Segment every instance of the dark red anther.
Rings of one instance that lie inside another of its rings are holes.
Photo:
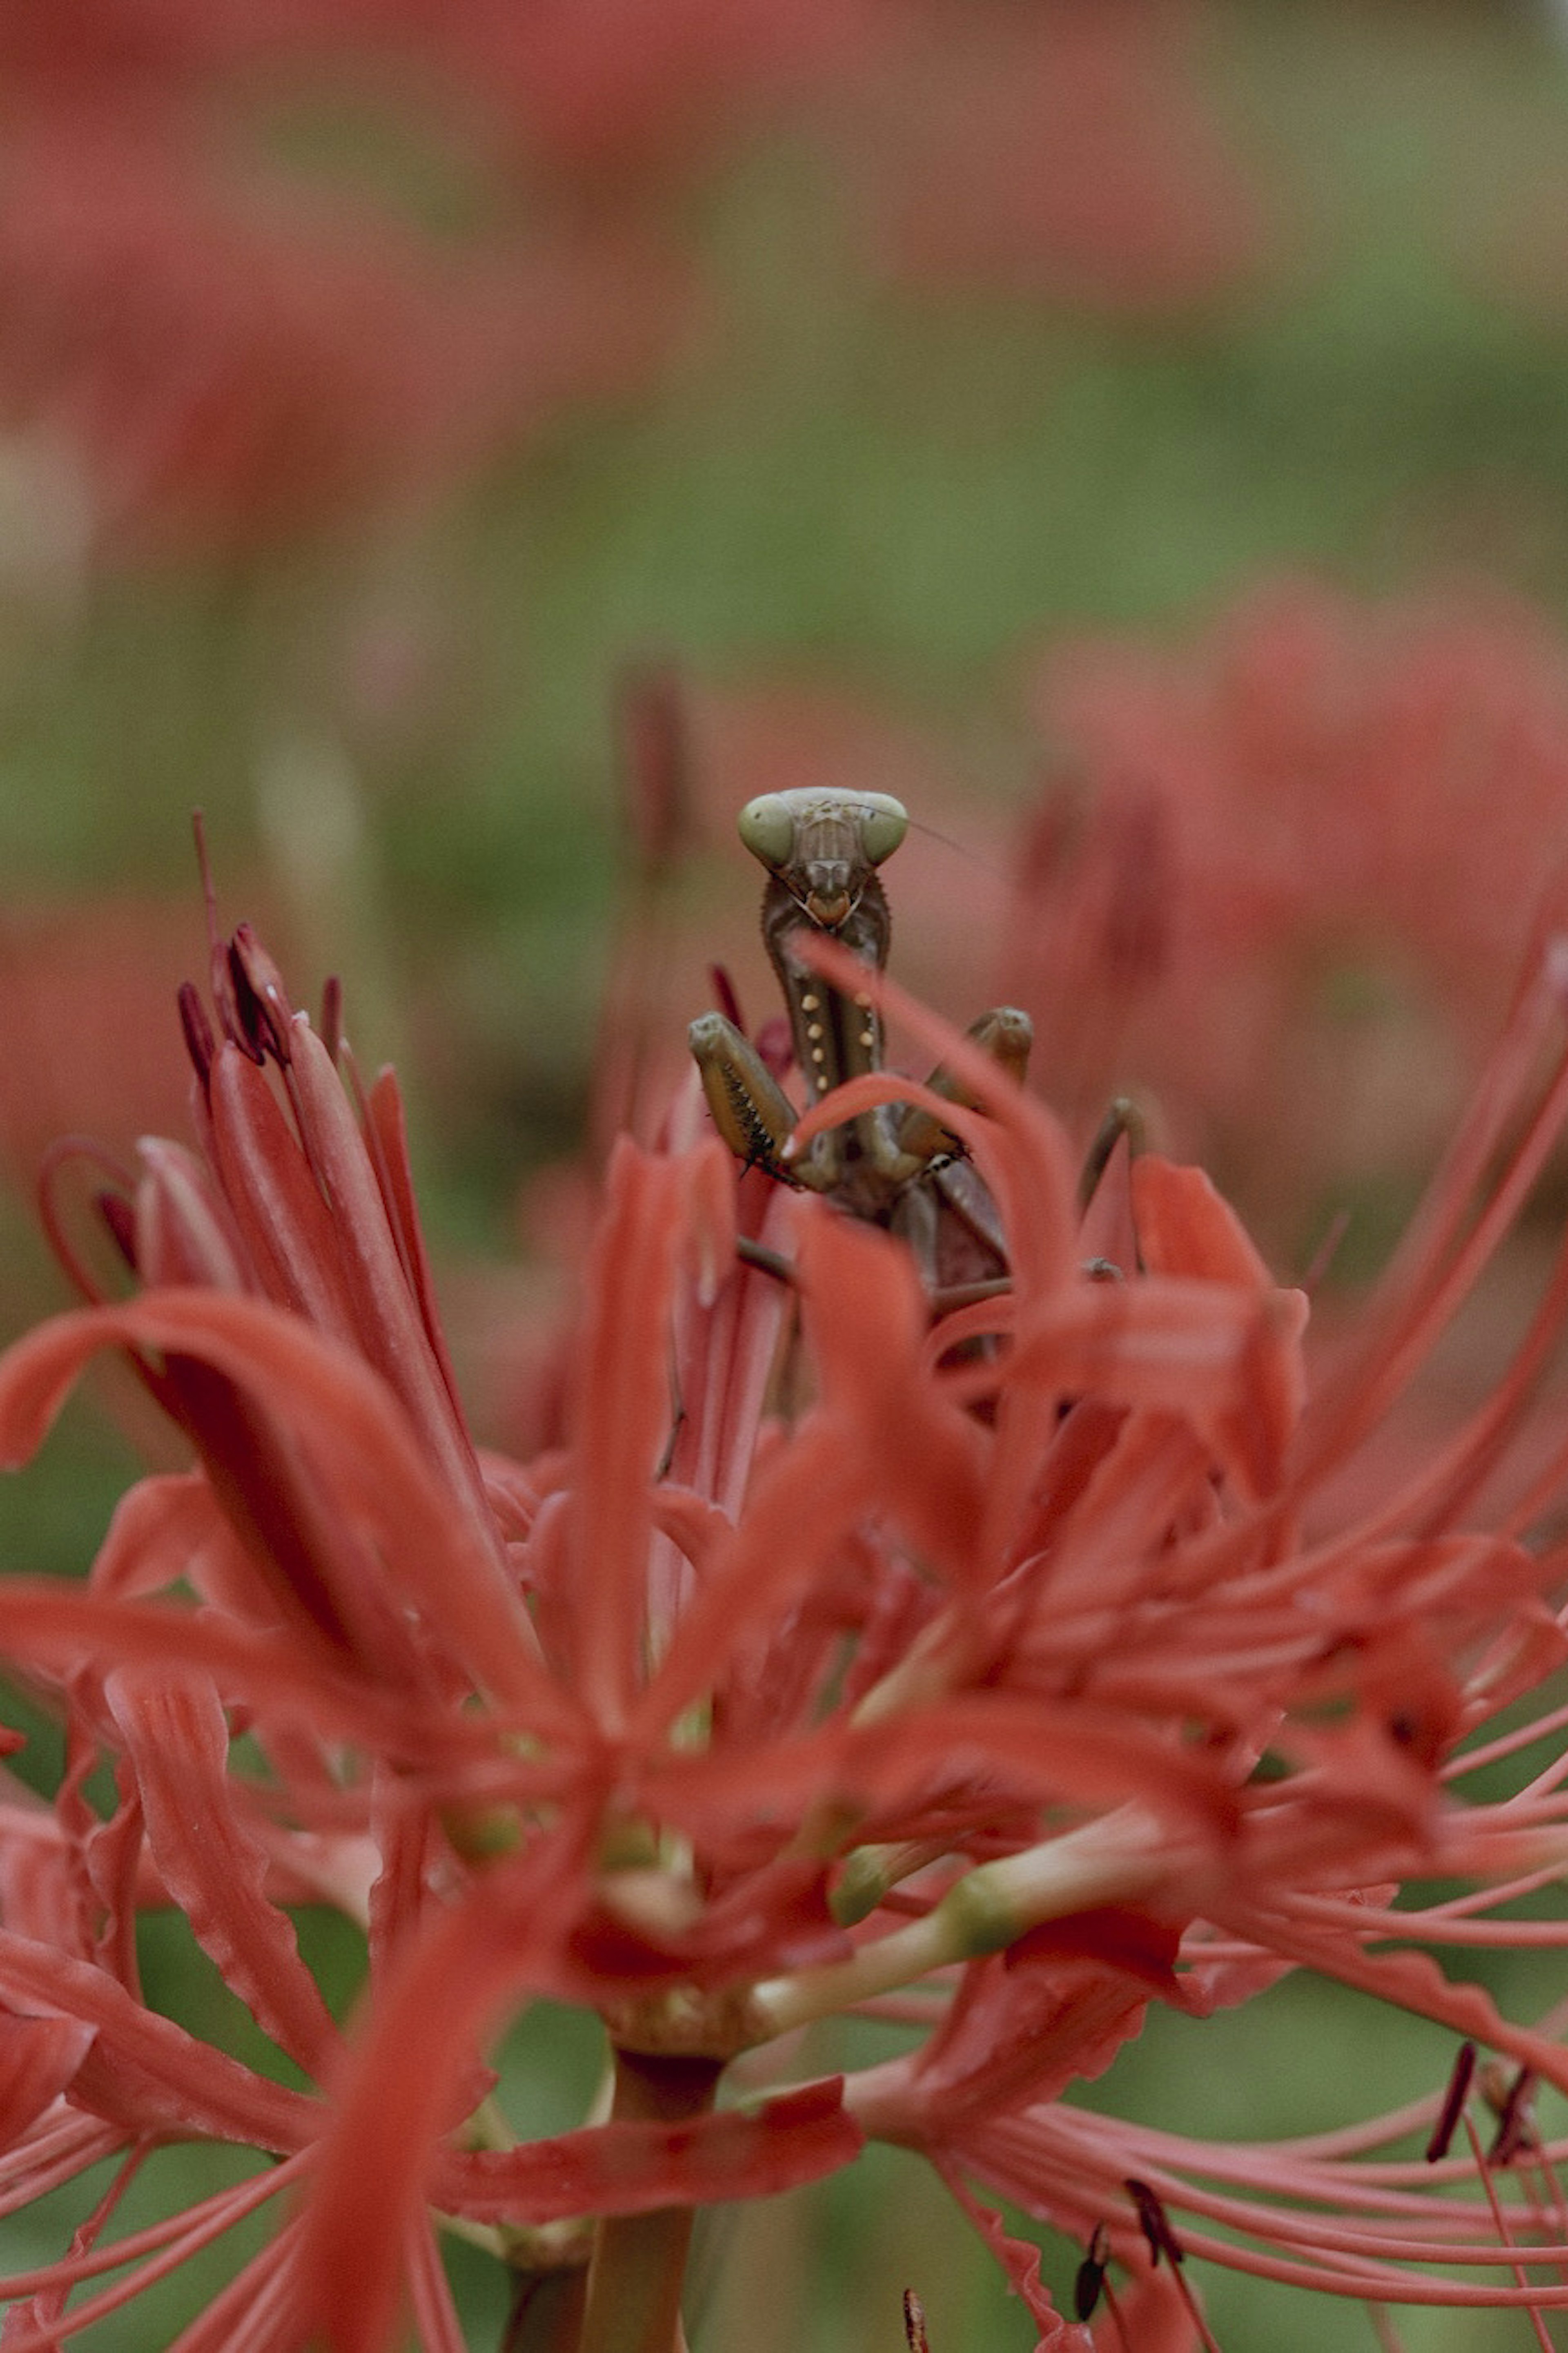
[[[320,1025],[320,1035],[329,1058],[335,1066],[342,1043],[342,983],[338,975],[328,975],[323,985]]]
[[[1104,2285],[1109,2254],[1109,2240],[1103,2223],[1096,2225],[1087,2253],[1075,2275],[1073,2297],[1075,2317],[1080,2324],[1089,2321],[1099,2305]]]
[[[903,2309],[906,2337],[909,2353],[930,2353],[923,2304],[914,2290],[907,2288],[903,2294]]]
[[[134,1210],[132,1204],[121,1194],[105,1190],[96,1194],[94,1204],[109,1234],[132,1274],[139,1273],[136,1248]]]
[[[209,976],[209,983],[214,1009],[226,1039],[237,1046],[247,1059],[260,1066],[266,1056],[248,1031],[238,1000],[228,944],[221,942],[214,947]]]
[[[1129,2178],[1124,2180],[1123,2186],[1135,2205],[1141,2228],[1150,2247],[1152,2262],[1157,2266],[1162,2252],[1173,2268],[1184,2263],[1184,2253],[1172,2227],[1158,2194],[1145,2182]]]
[[[709,966],[710,979],[718,1008],[743,1036],[747,1033],[741,1004],[731,975],[725,965],[716,963]]]
[[[1476,2067],[1477,2047],[1472,2041],[1465,2040],[1457,2053],[1444,2100],[1424,2153],[1426,2163],[1436,2163],[1446,2156],[1461,2116]]]
[[[227,952],[238,1017],[258,1060],[268,1051],[286,1068],[291,1057],[290,1026],[293,1014],[279,968],[247,922],[237,928]]]
[[[193,983],[185,982],[180,985],[177,1001],[185,1046],[198,1081],[205,1091],[207,1086],[216,1043],[198,991]]]

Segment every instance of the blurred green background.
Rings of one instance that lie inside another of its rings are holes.
[[[1556,615],[1568,595],[1568,55],[1544,5],[1175,5],[1112,0],[1105,16],[1161,25],[1136,88],[1102,98],[1108,140],[1061,167],[1126,173],[1160,123],[1163,72],[1203,152],[1162,156],[1120,221],[1062,224],[1045,202],[991,252],[900,256],[882,216],[912,198],[856,185],[900,43],[710,126],[700,168],[658,157],[602,201],[653,227],[669,269],[661,328],[629,388],[562,393],[546,414],[490,427],[483,462],[403,477],[395,441],[299,514],[271,436],[300,428],[292,409],[237,420],[226,472],[181,415],[163,476],[108,457],[119,353],[51,354],[59,402],[18,427],[0,466],[0,512],[10,507],[0,614],[0,825],[11,957],[51,908],[149,895],[185,928],[147,960],[196,971],[203,954],[187,813],[206,809],[226,914],[261,912],[310,986],[341,967],[362,1054],[395,1050],[419,1100],[431,1223],[456,1242],[504,1243],[519,1172],[578,1145],[620,823],[612,726],[616,685],[634,662],[671,658],[701,691],[786,685],[853,702],[921,736],[954,794],[1021,807],[1040,757],[1026,707],[1026,668],[1058,637],[1098,625],[1191,635],[1258,581],[1303,565],[1369,596],[1471,575],[1522,590]],[[553,228],[592,204],[593,152],[566,189],[484,169],[405,73],[377,80],[306,52],[256,95],[235,69],[204,101],[265,184],[468,249],[445,216],[548,203]],[[927,42],[967,55],[966,18],[1019,26],[1102,13],[1043,0],[924,10]],[[592,282],[588,337],[613,332],[622,290]],[[8,1038],[5,1108],[45,1080]],[[951,162],[930,133],[899,152],[907,177]],[[80,373],[96,405],[87,457],[70,439]],[[100,1123],[127,1133],[127,1105],[104,1081]],[[126,1001],[110,1064],[132,1062]],[[754,895],[738,866],[714,891]]]
[[[697,976],[710,940],[760,1000],[751,878],[725,842],[722,813],[827,742],[931,777],[938,822],[980,856],[925,849],[928,895],[984,894],[1037,792],[1045,758],[1032,681],[1053,644],[1089,628],[1185,643],[1260,582],[1305,566],[1358,598],[1396,598],[1458,577],[1528,597],[1555,637],[1568,615],[1568,21],[1548,5],[1294,0],[932,0],[921,6],[741,8],[728,46],[697,6],[546,9],[537,48],[501,47],[488,11],[257,6],[248,34],[206,35],[150,3],[0,17],[0,969],[11,1010],[0,1028],[0,1309],[6,1336],[65,1295],[37,1240],[28,1174],[49,1134],[81,1127],[117,1144],[180,1118],[182,1075],[168,989],[205,956],[187,815],[205,807],[226,917],[258,916],[305,996],[339,970],[363,1058],[395,1054],[411,1091],[427,1222],[489,1434],[526,1422],[506,1327],[536,1316],[550,1277],[518,1271],[542,1228],[519,1188],[584,1151],[596,1020],[626,882],[616,698],[634,665],[675,664],[699,712],[704,816],[673,919]],[[889,2158],[868,2178],[745,2220],[706,2348],[897,2347],[900,2287],[920,2287],[937,2353],[1027,2344],[1029,2327],[929,2186]],[[1431,2085],[1447,2064],[1430,2036],[1297,1985],[1201,2030],[1163,2016],[1093,2095],[1189,2130],[1289,2130]],[[0,1557],[26,1571],[79,1571],[136,1457],[109,1422],[78,1408],[37,1471],[0,1489]],[[1369,2346],[1364,2315],[1206,2283],[1226,2351]],[[1415,2348],[1523,2345],[1525,2324],[1427,2314],[1401,2324]],[[183,1960],[153,1957],[172,2005],[198,2015],[210,1992]],[[15,2220],[0,2225],[7,2264],[50,2240]],[[981,953],[950,1012],[967,1018],[992,985]],[[702,1000],[672,984],[670,1037]]]

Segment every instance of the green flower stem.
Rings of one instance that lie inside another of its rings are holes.
[[[677,2353],[681,2341],[679,2305],[693,2220],[689,2208],[671,2208],[647,2214],[604,2218],[597,2226],[577,2353]],[[719,2060],[661,2056],[616,2050],[612,2121],[681,2122],[710,2110],[723,2063]]]
[[[1139,1810],[1130,1809],[1022,1852],[976,1867],[951,1888],[930,1914],[860,1947],[852,1958],[756,1985],[748,2001],[748,2022],[759,2041],[844,2010],[870,1997],[902,1988],[936,1969],[1003,1949],[1041,1922],[1107,1904],[1136,1899],[1166,1876],[1173,1861],[1169,1833]]]

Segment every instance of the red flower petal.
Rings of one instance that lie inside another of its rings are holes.
[[[1226,1282],[1152,1276],[1123,1284],[1083,1282],[1068,1289],[1022,1333],[1005,1370],[1009,1381],[1045,1387],[1060,1399],[1091,1394],[1110,1403],[1151,1407],[1181,1416],[1198,1430],[1246,1496],[1257,1497],[1277,1490],[1282,1477],[1285,1451],[1299,1421],[1304,1382],[1299,1343],[1308,1306],[1300,1293],[1240,1288]]]
[[[853,2161],[864,2145],[864,2134],[843,2103],[843,2078],[836,2077],[769,2099],[755,2109],[723,2112],[678,2125],[623,2123],[591,2128],[500,2152],[444,2152],[431,2179],[431,2192],[437,2205],[479,2221],[533,2224],[593,2213],[628,2214],[773,2195],[830,2173]]]
[[[321,2079],[341,2045],[336,2028],[299,1952],[293,1923],[265,1894],[267,1855],[246,1830],[236,1810],[228,1773],[228,1734],[212,1683],[188,1676],[121,1669],[110,1677],[105,1692],[135,1771],[153,1855],[169,1890],[187,1916],[196,1938],[262,2028],[308,2073]]]
[[[1271,1288],[1272,1277],[1239,1220],[1202,1168],[1173,1164],[1155,1155],[1141,1155],[1133,1161],[1131,1172],[1133,1207],[1141,1257],[1149,1273],[1195,1276],[1256,1289]]]
[[[542,1711],[552,1722],[575,1713],[538,1666],[533,1632],[500,1562],[476,1537],[471,1521],[436,1482],[399,1405],[365,1366],[292,1317],[260,1301],[193,1290],[152,1293],[125,1305],[80,1311],[44,1324],[0,1358],[0,1461],[12,1466],[34,1451],[84,1362],[100,1347],[117,1345],[173,1351],[208,1366],[260,1400],[315,1462],[342,1511],[374,1535],[387,1577],[389,1604],[419,1609],[466,1662],[479,1687]]]
[[[559,1957],[584,1887],[580,1835],[559,1831],[510,1865],[494,1868],[466,1901],[435,1916],[396,1962],[344,2073],[335,2116],[323,2141],[319,2182],[308,2216],[301,2282],[307,2308],[336,2353],[383,2353],[394,2327],[407,2228],[421,2203],[440,2135],[450,2126],[452,2096],[471,2069],[474,2046],[503,2004],[526,1990],[576,1990]]]
[[[93,2040],[96,2029],[87,2021],[62,2016],[36,2018],[0,2012],[0,2148],[8,2148],[70,2084]]]
[[[623,1138],[616,1145],[607,1178],[607,1205],[589,1267],[586,1324],[575,1376],[573,1419],[574,1477],[570,1511],[575,1604],[571,1622],[576,1687],[602,1725],[618,1727],[642,1679],[644,1620],[653,1477],[672,1419],[668,1376],[669,1325],[678,1257],[688,1229],[692,1184],[708,1152],[676,1160],[655,1158]]]
[[[266,2079],[139,2004],[118,1981],[90,1964],[70,1958],[55,1948],[0,1930],[0,2000],[32,2017],[74,2021],[94,2030],[68,2088],[72,2103],[134,2133],[195,2135],[287,2153],[307,2146],[320,2129],[320,2111],[312,2102]]]

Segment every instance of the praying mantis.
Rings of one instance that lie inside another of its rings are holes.
[[[850,1214],[887,1229],[909,1243],[934,1303],[957,1304],[956,1293],[1005,1287],[1008,1254],[994,1205],[958,1138],[930,1112],[914,1104],[880,1105],[818,1135],[794,1157],[784,1151],[800,1115],[755,1048],[724,1015],[710,1011],[691,1023],[688,1038],[717,1130],[737,1157],[784,1183],[826,1196]],[[746,804],[737,822],[742,841],[768,872],[762,907],[763,938],[784,997],[796,1061],[814,1103],[840,1082],[883,1069],[882,1025],[868,991],[846,994],[815,974],[798,953],[801,940],[813,933],[837,939],[871,975],[884,969],[890,943],[890,914],[879,871],[905,838],[908,813],[892,796],[805,787],[764,795]],[[1029,1018],[1015,1008],[999,1008],[981,1016],[968,1034],[1021,1082],[1033,1040]],[[940,1067],[927,1084],[949,1101],[970,1100]]]

